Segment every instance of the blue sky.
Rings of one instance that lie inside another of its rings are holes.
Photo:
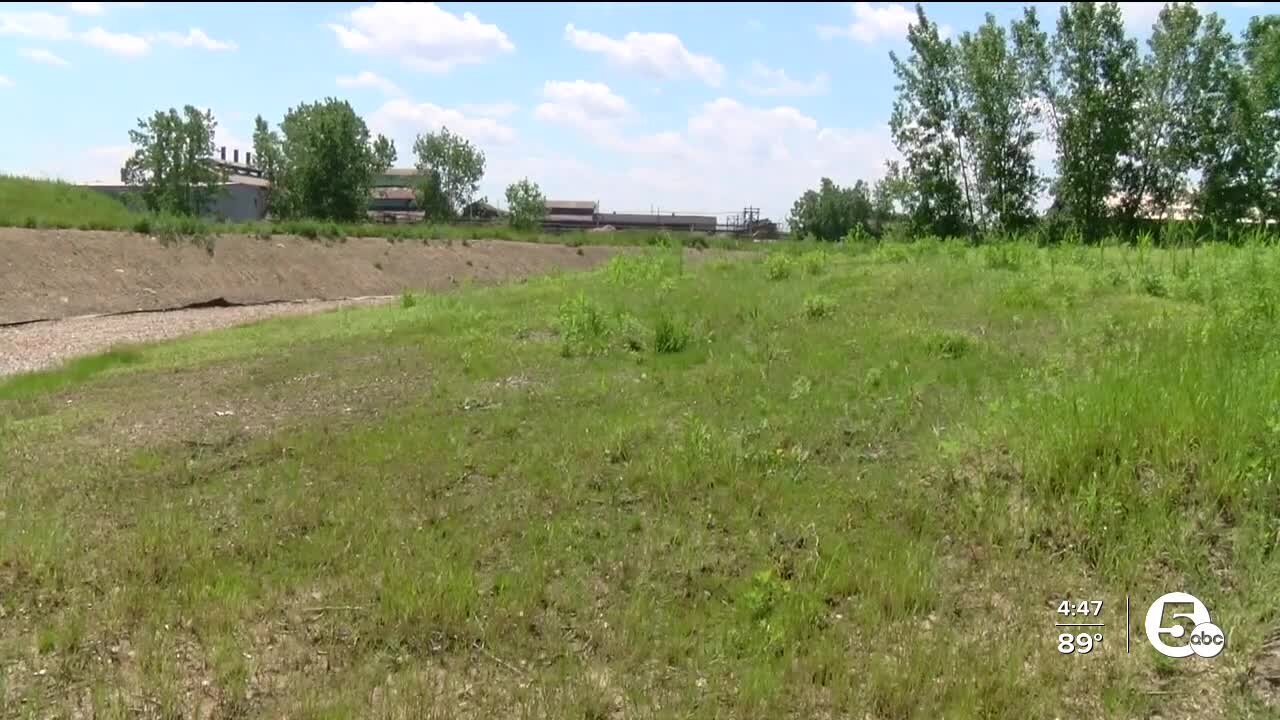
[[[480,193],[498,201],[506,184],[525,175],[539,182],[550,198],[598,200],[608,210],[735,212],[749,204],[780,220],[798,195],[826,175],[842,183],[878,177],[885,159],[895,156],[886,126],[895,84],[887,52],[903,49],[912,5],[895,3],[757,4],[632,3],[198,4],[142,3],[5,3],[0,15],[0,172],[83,180],[111,180],[129,151],[127,131],[152,110],[191,104],[212,110],[220,123],[218,143],[247,150],[256,113],[277,124],[289,106],[330,96],[344,97],[379,131],[395,139],[401,167],[411,165],[413,137],[444,124],[470,138],[485,150],[489,168]],[[953,33],[973,29],[990,9],[1004,22],[1021,12],[1021,4],[925,3],[926,11]],[[1280,3],[1200,3],[1203,9],[1219,12],[1238,33],[1253,14],[1280,11]],[[1122,3],[1131,33],[1145,40],[1160,4]],[[1035,3],[1051,29],[1058,3]]]

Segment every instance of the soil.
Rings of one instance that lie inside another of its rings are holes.
[[[429,242],[358,238],[329,243],[292,236],[275,236],[269,239],[230,235],[217,237],[211,251],[191,243],[165,245],[153,236],[115,232],[0,228],[0,325],[100,314],[172,309],[208,303],[252,304],[296,300],[332,300],[355,297],[394,295],[406,290],[446,290],[468,280],[486,285],[548,272],[589,268],[628,248],[585,246],[576,248],[557,245],[503,241]]]

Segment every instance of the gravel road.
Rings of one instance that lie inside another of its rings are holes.
[[[365,297],[343,300],[284,302],[247,306],[201,308],[107,316],[89,316],[6,327],[0,327],[0,376],[50,367],[72,357],[104,351],[115,345],[159,340],[254,322],[268,317],[314,313],[345,307],[387,302],[391,297]]]

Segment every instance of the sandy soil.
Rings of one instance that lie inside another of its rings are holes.
[[[404,290],[446,290],[468,278],[477,283],[496,283],[559,269],[586,269],[626,249],[602,247],[573,248],[555,245],[496,241],[455,242],[447,247],[443,241],[391,243],[377,238],[353,238],[331,245],[286,235],[263,240],[247,236],[219,236],[212,254],[190,244],[166,247],[154,237],[129,233],[0,228],[0,324],[120,312],[167,309],[222,299],[238,304],[307,299],[330,299],[397,294]]]

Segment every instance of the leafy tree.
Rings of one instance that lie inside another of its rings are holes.
[[[806,191],[794,204],[789,220],[790,228],[795,235],[802,237],[811,235],[821,240],[834,241],[841,239],[852,229],[859,228],[866,233],[872,230],[873,207],[870,192],[865,182],[860,180],[850,187],[840,188],[828,178],[822,178],[819,189]]]
[[[1125,193],[1121,205],[1125,218],[1131,225],[1143,210],[1155,217],[1165,217],[1170,206],[1184,194],[1188,183],[1188,173],[1196,162],[1198,135],[1197,118],[1211,109],[1204,107],[1203,82],[1196,71],[1197,53],[1197,35],[1201,22],[1200,14],[1192,3],[1173,3],[1165,6],[1160,13],[1148,43],[1150,51],[1140,65],[1138,110],[1134,126],[1133,158],[1122,169],[1122,180]]]
[[[1246,118],[1240,123],[1244,134],[1243,142],[1248,145],[1249,183],[1251,199],[1263,217],[1270,221],[1280,221],[1280,14],[1252,18],[1242,41],[1245,76],[1243,80],[1247,94]]]
[[[255,129],[253,135],[253,153],[263,177],[269,184],[265,192],[265,198],[267,213],[274,212],[273,202],[277,186],[282,183],[283,157],[282,141],[278,133],[270,129],[266,121],[260,115],[255,118]]]
[[[1031,149],[1038,138],[1035,127],[1039,119],[1038,107],[1032,100],[1034,90],[1030,78],[1022,72],[1020,53],[1011,48],[1008,34],[989,13],[976,33],[965,33],[959,40],[959,62],[964,112],[972,139],[970,146],[976,168],[974,185],[980,225],[1008,230],[1026,226],[1034,217],[1034,205],[1040,187]],[[1026,41],[1023,34],[1014,32],[1015,41]]]
[[[419,204],[428,214],[428,219],[441,220],[454,218],[461,210],[467,206],[476,192],[485,170],[485,157],[483,152],[462,136],[450,132],[445,126],[438,132],[418,136],[414,145],[417,170],[426,180],[419,190]]]
[[[891,51],[890,56],[898,81],[890,128],[895,144],[904,157],[907,171],[915,190],[911,217],[917,228],[942,235],[958,235],[966,229],[973,214],[968,195],[968,174],[965,170],[963,137],[966,127],[958,106],[957,65],[953,46],[942,39],[937,24],[928,20],[922,7],[917,4],[917,22],[910,26],[907,37],[912,51],[904,61]]]
[[[1195,49],[1193,72],[1200,103],[1192,117],[1195,163],[1201,175],[1195,205],[1201,217],[1215,224],[1234,225],[1248,215],[1253,200],[1250,179],[1250,139],[1256,124],[1240,58],[1239,48],[1217,13],[1211,13],[1205,17]]]
[[[138,194],[147,208],[154,212],[166,212],[184,215],[198,215],[207,211],[221,188],[226,176],[214,162],[214,133],[217,124],[210,111],[202,112],[187,104],[181,114],[175,109],[157,111],[148,119],[139,119],[138,129],[129,131],[130,140],[137,148],[121,169],[122,183],[139,188]]]
[[[280,146],[282,166],[278,173],[275,203],[279,215],[349,221],[363,219],[374,176],[385,171],[396,158],[394,143],[381,136],[371,143],[368,127],[346,101],[330,98],[320,102],[303,104],[289,110],[280,126],[283,140]]]
[[[1088,240],[1101,236],[1108,217],[1108,201],[1117,187],[1124,158],[1131,154],[1137,85],[1137,43],[1125,36],[1122,16],[1116,3],[1072,2],[1062,8],[1052,49],[1054,63],[1049,96],[1055,107],[1058,177],[1055,188],[1056,202]]]
[[[889,222],[905,217],[915,205],[914,188],[909,177],[898,161],[887,161],[885,175],[876,182],[872,195],[873,213],[877,230],[882,232]]]
[[[509,209],[509,221],[512,226],[521,229],[530,229],[537,226],[542,220],[546,212],[546,200],[537,183],[531,181],[525,178],[508,186],[505,193]]]

